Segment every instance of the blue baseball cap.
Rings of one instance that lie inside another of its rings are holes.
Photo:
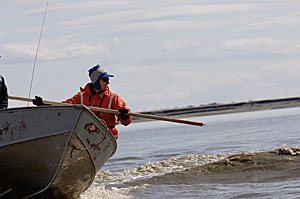
[[[103,68],[99,65],[97,65],[88,70],[89,73],[89,76],[92,82],[92,83],[96,89],[100,90],[101,88],[100,84],[99,83],[99,79],[105,79],[110,77],[114,77],[114,75],[110,74]]]
[[[99,79],[103,79],[111,77],[114,77],[114,75],[110,74],[103,68],[99,65],[97,65],[88,70],[89,73],[89,76],[93,84],[95,84]]]

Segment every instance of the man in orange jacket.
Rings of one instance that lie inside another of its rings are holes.
[[[111,92],[108,86],[110,77],[114,77],[113,75],[109,74],[100,66],[96,65],[89,70],[89,76],[92,82],[87,84],[84,88],[80,88],[80,92],[79,92],[71,98],[67,100],[63,101],[63,103],[78,104],[83,104],[87,106],[91,106],[109,109],[113,109],[118,110],[121,114],[118,115],[110,113],[105,113],[93,111],[99,118],[104,120],[111,131],[114,135],[117,140],[118,138],[118,130],[115,126],[120,122],[126,126],[130,124],[132,120],[132,116],[126,115],[127,113],[132,111],[126,106],[125,102],[118,94]],[[32,101],[36,105],[43,105],[42,98],[36,96],[36,98]]]

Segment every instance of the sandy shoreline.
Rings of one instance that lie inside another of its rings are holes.
[[[204,105],[196,107],[190,107],[182,108],[170,109],[155,111],[139,112],[143,114],[148,114],[167,117],[180,118],[200,116],[214,115],[221,114],[228,114],[232,113],[245,112],[258,111],[276,109],[285,108],[300,107],[300,97],[294,97],[290,98],[286,98],[276,99],[264,100],[244,102],[225,104]],[[139,122],[150,121],[150,119],[140,118],[134,118],[133,122]]]

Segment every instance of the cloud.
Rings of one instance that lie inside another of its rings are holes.
[[[40,70],[42,75],[36,75],[45,81],[43,86],[39,81],[38,89],[47,90],[49,96],[59,99],[72,95],[87,78],[83,80],[83,65],[95,61],[99,58],[108,60],[107,69],[117,76],[111,85],[124,99],[140,109],[151,109],[159,107],[163,108],[177,106],[181,107],[192,104],[196,105],[211,102],[238,101],[296,93],[298,89],[299,70],[297,66],[300,49],[300,42],[297,35],[300,16],[298,9],[298,0],[229,1],[219,0],[214,1],[208,0],[197,1],[193,0],[152,0],[130,0],[98,1],[94,0],[80,1],[50,0],[46,21],[38,57],[46,67]],[[41,28],[42,17],[45,10],[45,3],[35,0],[30,0],[23,2],[17,0],[6,1],[0,15],[10,19],[9,23],[3,23],[0,35],[1,40],[0,45],[1,63],[16,63],[33,62],[37,43],[36,39]],[[44,74],[49,74],[49,67],[57,67],[66,66],[56,78],[61,80],[50,86],[48,78],[42,78]],[[11,88],[25,90],[20,88],[20,82],[15,80],[24,78],[26,63],[22,69],[22,78],[12,78],[17,74],[11,69],[3,71],[9,79],[15,79],[11,83]],[[52,89],[64,81],[68,82],[61,92]],[[71,66],[74,72],[67,80],[63,75],[68,73]],[[54,64],[48,61],[59,60]]]
[[[179,63],[184,66],[194,64],[203,67],[208,64],[217,64],[221,66],[227,65],[228,68],[232,68],[236,65],[239,65],[244,68],[243,66],[249,63],[277,62],[281,61],[295,59],[300,56],[300,40],[277,39],[270,37],[262,37],[260,38],[249,38],[225,40],[214,41],[192,40],[169,40],[165,43],[161,45],[161,50],[158,54],[140,58],[134,63],[141,64],[146,64],[155,66],[163,64],[170,64]]]
[[[166,3],[160,2],[156,4],[149,4],[142,1],[137,3],[135,2],[124,7],[117,6],[120,9],[105,9],[105,7],[99,7],[99,9],[108,10],[100,14],[95,14],[89,13],[88,16],[80,17],[70,20],[66,20],[59,23],[67,28],[79,28],[96,27],[100,24],[107,29],[121,27],[116,29],[119,31],[129,29],[142,29],[146,28],[158,30],[162,28],[167,29],[175,29],[193,28],[201,26],[207,27],[211,23],[215,25],[215,26],[224,24],[224,20],[218,23],[208,22],[201,20],[202,16],[217,14],[234,13],[241,13],[253,9],[253,5],[243,4],[211,4],[189,3],[189,0],[185,3],[178,3],[170,2]],[[93,6],[97,7],[97,3]],[[230,23],[228,20],[226,24]]]
[[[162,46],[162,50],[168,52],[174,52],[178,51],[185,50],[192,48],[201,48],[203,44],[203,43],[198,41],[184,40],[169,40],[167,43]]]
[[[43,40],[40,45],[38,56],[38,60],[45,61],[52,61],[56,60],[81,57],[95,55],[100,55],[105,58],[109,58],[109,48],[104,45],[99,43],[97,44],[85,41],[77,41],[75,36],[66,36],[54,39]],[[11,63],[30,62],[34,59],[36,51],[37,46],[36,42],[19,42],[17,43],[6,43],[0,47],[0,51],[3,56],[3,63]]]
[[[238,55],[243,57],[247,56],[251,57],[251,55],[259,56],[259,54],[267,56],[270,59],[272,55],[277,56],[279,55],[284,56],[300,56],[300,40],[275,39],[271,37],[264,37],[262,38],[248,38],[238,39],[224,40],[212,42],[204,42],[189,40],[170,40],[160,48],[163,50],[161,51],[171,55],[177,54],[176,58],[181,57],[195,58],[199,57],[201,59],[205,57],[206,59],[219,57],[226,56],[233,56]]]
[[[278,63],[267,64],[263,65],[260,69],[260,74],[265,74],[269,76],[276,76],[276,78],[277,80],[282,79],[299,80],[300,76],[299,58],[297,56],[295,59],[291,59],[277,62]],[[265,78],[268,79],[270,78]]]
[[[289,55],[299,55],[300,53],[300,40],[290,40],[276,39],[269,37],[263,37],[265,38],[243,39],[237,39],[222,41],[219,46],[224,50],[228,50],[237,52],[248,53],[258,53],[263,52],[276,54]]]
[[[300,23],[300,15],[297,10],[297,13],[284,14],[279,16],[261,16],[257,18],[254,22],[251,22],[241,27],[240,30],[245,31],[263,30],[268,29],[277,29],[278,27],[282,27],[282,28],[290,26],[299,25]]]
[[[81,11],[79,15],[86,12],[89,13],[92,11],[107,10],[105,11],[118,10],[122,10],[130,5],[131,5],[131,1],[113,0],[115,1],[78,1],[66,2],[59,0],[55,1],[51,0],[53,1],[49,2],[48,7],[49,13],[54,12],[56,13],[76,11],[80,10]],[[24,16],[41,15],[45,10],[44,6],[39,8],[25,10],[19,14],[21,15],[19,16],[25,17]],[[36,1],[39,2],[41,1]]]
[[[191,0],[181,1],[157,1],[151,2],[140,0],[142,1],[87,1],[73,2],[55,1],[49,3],[48,14],[54,13],[58,16],[68,13],[76,12],[77,14],[72,17],[64,17],[65,20],[57,21],[55,26],[46,22],[48,27],[61,28],[62,30],[79,29],[92,29],[99,35],[108,35],[118,33],[138,34],[147,32],[189,30],[195,29],[228,27],[234,25],[240,25],[233,28],[237,31],[253,29],[265,29],[268,25],[273,26],[277,23],[293,24],[299,22],[299,14],[295,13],[283,18],[279,8],[275,5],[287,6],[277,1],[272,4],[264,2],[260,2],[250,3],[246,1],[245,3],[212,3],[209,1],[196,2]],[[44,7],[26,10],[21,13],[21,16],[28,16],[37,14],[41,15],[44,11]],[[270,17],[267,14],[256,17],[253,13],[265,11],[270,12],[275,9],[278,10],[278,16]],[[245,18],[252,17],[249,23],[245,24]]]
[[[38,26],[34,27],[29,27],[19,28],[21,27],[16,28],[12,28],[7,30],[3,30],[0,34],[0,38],[1,36],[4,37],[17,37],[19,35],[23,35],[23,37],[26,33],[27,34],[32,36],[33,35],[37,37],[41,29],[41,27],[36,27]]]

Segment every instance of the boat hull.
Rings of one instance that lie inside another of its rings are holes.
[[[99,120],[93,113],[83,106],[62,106],[36,107],[4,110],[0,112],[0,197],[9,198],[76,198],[92,184],[96,173],[113,154],[116,150],[116,140],[103,121]]]

